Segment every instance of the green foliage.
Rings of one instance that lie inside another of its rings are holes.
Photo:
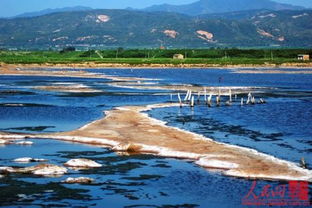
[[[85,52],[84,52],[79,55],[79,57],[92,57],[96,56],[95,50],[89,50]]]
[[[61,53],[71,52],[76,50],[76,48],[72,46],[67,47],[63,48],[60,52]]]
[[[0,51],[0,62],[15,64],[28,64],[35,63],[39,64],[50,63],[64,63],[81,63],[85,62],[106,63],[116,63],[139,64],[209,64],[255,64],[274,63],[279,64],[287,62],[298,62],[297,57],[298,54],[310,54],[312,57],[312,49],[242,49],[231,48],[229,49],[172,49],[168,50],[152,49],[125,49],[96,51],[92,50],[84,51],[70,51],[65,53],[61,53],[53,51]],[[171,57],[177,53],[185,55],[186,59],[182,60],[176,60]]]

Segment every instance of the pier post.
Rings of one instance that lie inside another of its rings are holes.
[[[251,103],[252,95],[250,91],[248,94],[248,97],[246,103],[247,105]]]
[[[229,90],[229,101],[231,104],[232,100],[232,92],[230,88]]]
[[[197,99],[197,103],[200,104],[200,97],[201,95],[199,90],[198,92]]]
[[[219,87],[219,91],[218,94],[216,98],[216,102],[218,107],[220,106],[221,98],[221,91]]]
[[[194,96],[192,96],[190,106],[192,109],[194,106]]]
[[[261,97],[259,103],[261,104],[265,104],[267,102],[263,99]]]
[[[254,96],[253,96],[251,100],[251,104],[253,105],[256,104],[256,100]]]
[[[180,106],[181,109],[182,107],[182,101],[180,95],[180,93],[178,93],[178,98]]]
[[[212,94],[210,94],[207,100],[208,107],[211,107],[212,102],[211,104],[212,97]]]
[[[192,95],[192,90],[190,90],[188,98],[188,101],[191,101]]]
[[[184,101],[187,101],[189,94],[189,90],[187,90],[187,92],[185,96]]]

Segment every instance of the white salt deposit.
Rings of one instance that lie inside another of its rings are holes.
[[[21,145],[31,145],[34,143],[31,141],[19,141],[21,142],[16,142],[16,144]]]
[[[0,139],[0,144],[7,144],[8,142],[8,140]]]
[[[91,168],[102,167],[102,165],[94,161],[87,159],[81,158],[79,159],[72,159],[68,161],[64,164],[65,166],[74,167]]]
[[[205,158],[201,158],[197,161],[195,163],[200,166],[208,168],[226,169],[234,169],[239,167],[239,165],[238,164],[225,161],[218,160],[214,159],[210,159],[209,157],[203,157]]]
[[[94,179],[87,177],[82,177],[74,178],[71,177],[67,178],[68,179],[62,181],[62,183],[66,183],[71,184],[75,183],[88,184],[94,182]]]
[[[67,173],[67,169],[63,167],[55,165],[49,164],[43,164],[45,165],[36,166],[41,168],[36,169],[33,171],[32,172],[33,174],[38,175],[62,175],[66,173]]]
[[[4,167],[0,167],[0,173],[7,173],[14,172],[14,168],[6,166],[2,166]]]
[[[44,162],[48,160],[44,159],[41,159],[28,157],[24,157],[22,158],[18,158],[13,160],[13,162],[22,163],[37,162]]]

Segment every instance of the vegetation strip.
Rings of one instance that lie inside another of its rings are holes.
[[[159,67],[193,67],[201,67],[234,66],[240,65],[251,66],[285,66],[290,65],[301,66],[312,65],[310,60],[306,61],[298,60],[298,54],[312,54],[312,49],[223,49],[170,49],[166,50],[154,49],[125,49],[119,48],[115,50],[109,50],[97,51],[93,50],[85,51],[72,51],[65,50],[65,52],[51,51],[0,51],[0,62],[11,64],[82,64],[84,67],[105,66],[109,67],[110,65],[120,67],[139,66],[146,67],[156,65]],[[181,54],[184,59],[176,59],[172,58],[177,54]]]

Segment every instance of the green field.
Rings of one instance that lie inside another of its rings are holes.
[[[79,63],[91,62],[98,63],[121,63],[133,65],[146,64],[172,64],[176,65],[181,64],[216,64],[220,65],[253,64],[271,64],[294,63],[303,63],[297,60],[297,54],[312,54],[312,49],[281,49],[277,50],[263,49],[198,49],[194,50],[190,49],[163,50],[157,49],[150,50],[138,49],[125,50],[121,48],[115,50],[93,51],[95,50],[85,51],[75,51],[71,48],[60,51],[0,51],[0,62],[11,64],[42,64],[47,63],[56,64]],[[172,58],[174,54],[183,54],[186,58],[182,60],[177,60]]]

